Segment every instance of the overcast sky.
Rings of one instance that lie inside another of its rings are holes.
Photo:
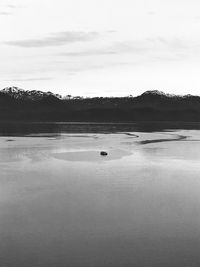
[[[50,90],[56,93],[88,96],[103,95],[111,96],[137,95],[147,90],[159,89],[169,93],[186,94],[200,94],[200,0],[195,0],[0,0],[0,88],[13,85],[27,89]]]

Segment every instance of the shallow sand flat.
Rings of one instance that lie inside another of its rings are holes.
[[[200,232],[199,228],[200,212],[200,131],[187,130],[149,133],[134,132],[111,134],[70,134],[54,135],[48,134],[23,137],[0,137],[0,266],[13,267],[23,266],[60,267],[73,267],[148,266],[200,266],[199,250],[200,246]],[[100,156],[100,150],[108,151],[108,156],[104,157]]]

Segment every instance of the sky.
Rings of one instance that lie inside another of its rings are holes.
[[[147,90],[160,90],[167,93],[200,95],[200,0],[84,0],[0,0],[0,88],[15,86],[30,90],[50,91],[64,95],[70,94],[74,96],[117,96],[138,95]]]

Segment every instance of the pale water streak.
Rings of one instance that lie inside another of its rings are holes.
[[[137,267],[176,266],[187,267],[200,266],[200,130],[176,130],[161,132],[126,132],[114,134],[72,134],[23,136],[0,137],[0,267],[6,267]],[[107,157],[100,156],[101,149],[109,152]]]

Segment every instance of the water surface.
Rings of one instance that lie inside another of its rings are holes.
[[[112,125],[116,129],[109,132],[108,128],[94,130],[77,132],[78,131],[25,131],[23,135],[14,133],[7,128],[0,140],[0,267],[89,267],[176,266],[187,267],[200,266],[200,163],[200,130],[184,128],[184,129],[147,130],[132,125],[130,129]],[[100,156],[101,149],[109,152],[107,157]]]

